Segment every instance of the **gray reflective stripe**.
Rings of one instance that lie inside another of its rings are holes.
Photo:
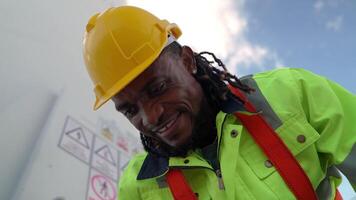
[[[329,180],[329,177],[332,176],[338,178],[342,178],[341,175],[338,170],[339,169],[334,166],[331,166],[327,169],[326,176],[321,182],[318,186],[316,190],[317,195],[319,200],[325,200],[332,199],[332,189],[333,191],[331,184]]]
[[[328,177],[325,177],[318,186],[316,190],[316,193],[319,200],[326,200],[331,199],[332,191],[331,185]]]
[[[336,178],[340,178],[341,179],[342,177],[336,166],[330,166],[327,170],[326,176],[332,176]]]
[[[263,95],[258,86],[256,82],[252,77],[252,75],[248,75],[240,78],[241,82],[245,84],[254,89],[255,89],[255,91],[250,93],[251,94],[246,94],[247,97],[250,102],[254,105],[257,110],[258,111],[262,111],[262,115],[270,126],[275,130],[280,126],[282,125],[282,122],[278,117],[271,107],[266,99]]]
[[[156,182],[157,182],[159,188],[164,188],[168,187],[168,185],[166,181],[166,177],[165,176],[161,176],[161,177],[156,178]]]
[[[339,165],[337,165],[337,167],[348,179],[351,183],[352,184],[356,184],[356,149],[355,145],[354,145],[351,151],[344,161]]]

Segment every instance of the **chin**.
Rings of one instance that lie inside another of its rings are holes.
[[[188,143],[190,143],[192,136],[193,122],[192,117],[190,114],[186,113],[182,113],[179,118],[177,122],[179,122],[173,128],[175,129],[173,134],[170,135],[173,135],[169,138],[162,139],[165,143],[174,148],[178,148],[182,146],[184,146]]]
[[[168,141],[164,141],[167,145],[171,146],[171,147],[176,149],[181,147],[184,146],[186,146],[189,142],[190,144],[191,138],[188,136],[189,137],[185,136],[187,137],[181,136],[183,137],[173,138],[173,139]]]
[[[190,136],[187,138],[178,138],[174,140],[166,141],[161,141],[164,143],[161,150],[162,150],[166,153],[163,153],[169,156],[176,156],[185,157],[187,154],[189,150],[193,149],[193,143],[191,138]]]
[[[187,145],[189,142],[189,140],[184,140],[186,141],[175,141],[168,143],[168,145],[176,149],[180,148]]]

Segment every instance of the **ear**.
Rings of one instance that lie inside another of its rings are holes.
[[[197,70],[194,54],[192,50],[189,46],[184,46],[182,47],[181,56],[182,60],[185,67],[186,67],[187,71],[193,74],[195,74]]]

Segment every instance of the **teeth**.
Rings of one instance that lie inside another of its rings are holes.
[[[161,133],[162,132],[166,131],[168,128],[169,127],[165,126],[159,130],[157,131]]]
[[[158,130],[157,131],[157,132],[162,133],[164,132],[172,126],[176,120],[178,116],[177,114],[172,120],[169,121],[171,122],[169,122],[161,128]]]

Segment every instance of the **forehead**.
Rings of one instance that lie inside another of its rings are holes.
[[[123,101],[129,98],[135,98],[135,96],[139,95],[145,87],[154,81],[158,79],[168,78],[169,79],[176,79],[173,77],[181,76],[185,76],[182,74],[183,64],[179,58],[168,53],[162,55],[151,64],[148,68],[132,81],[122,90],[118,93],[111,99],[116,102]]]

